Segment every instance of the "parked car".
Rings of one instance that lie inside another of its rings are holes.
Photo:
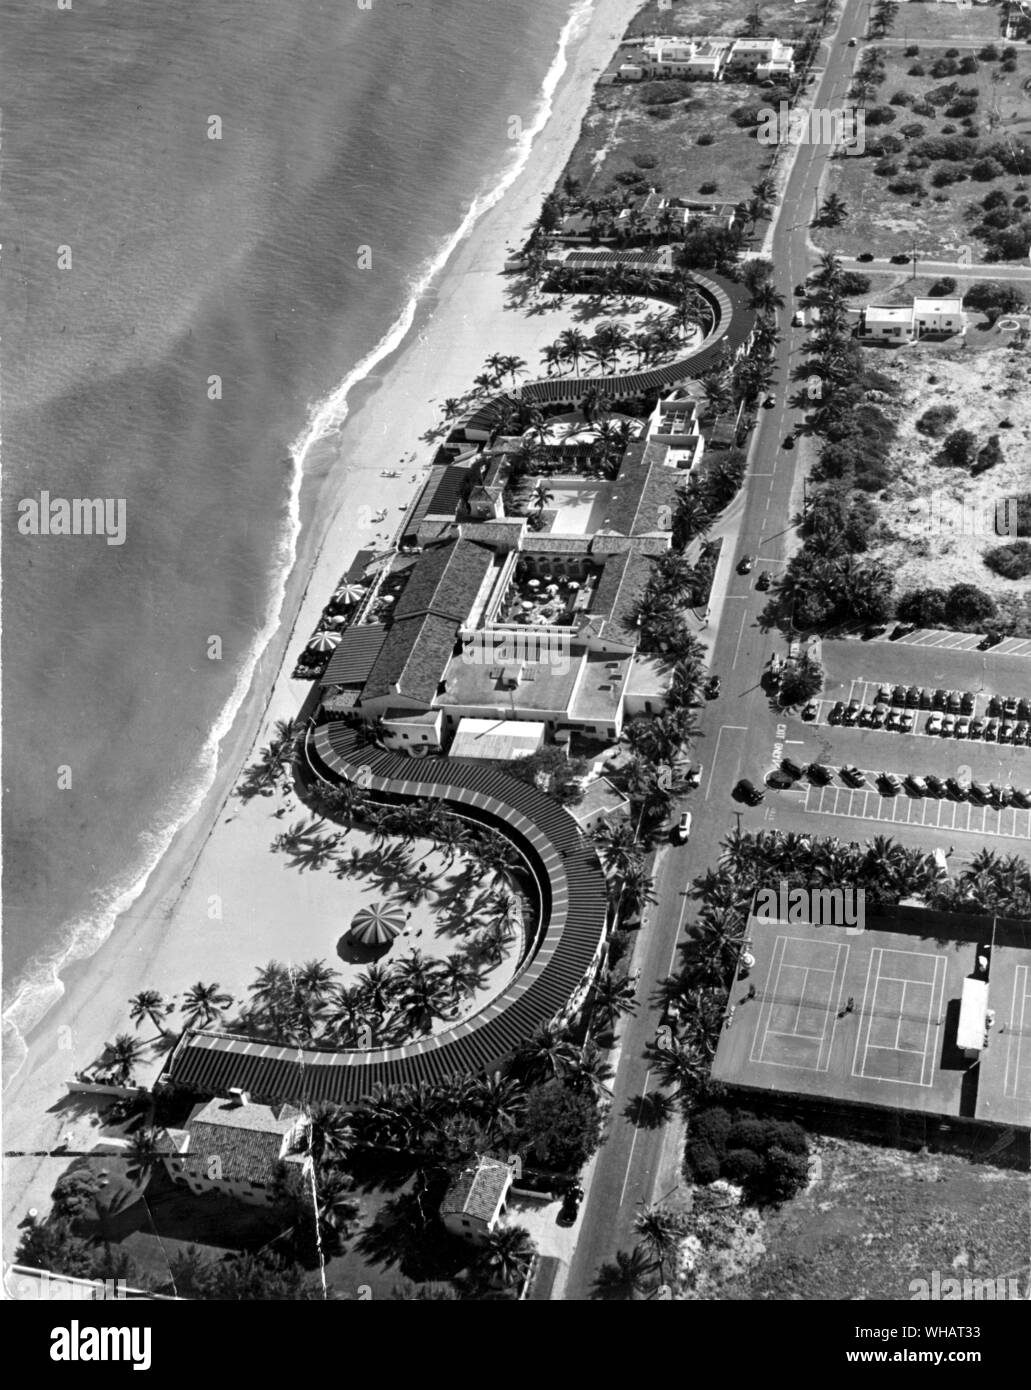
[[[982,738],[986,727],[986,721],[982,718],[975,717],[971,721],[969,735],[970,739]]]
[[[960,716],[956,718],[955,731],[955,737],[958,739],[962,738],[964,739],[969,736],[970,726],[971,722],[969,716]]]
[[[799,309],[796,309],[793,314],[791,320],[792,326],[801,327],[805,326],[805,320],[803,311]]]
[[[938,710],[944,710],[946,702],[946,692],[939,688],[933,691],[932,696],[932,708]]]
[[[842,715],[842,723],[848,726],[854,726],[857,722],[861,708],[858,701],[850,701],[849,705],[844,708]]]
[[[768,570],[764,570],[759,575],[756,582],[756,590],[765,591],[771,587],[772,577]]]
[[[856,47],[858,41],[856,37],[850,37],[847,42],[847,47]]]
[[[794,780],[799,780],[802,776],[804,771],[803,767],[793,760],[786,757],[781,760],[781,769]]]
[[[919,692],[919,708],[923,710],[931,709],[932,701],[932,692],[922,687]]]
[[[793,434],[787,434],[784,439],[782,448],[791,450],[793,448],[795,442]]]
[[[986,721],[983,733],[983,737],[986,742],[997,742],[1000,723],[999,718],[990,718]]]
[[[865,263],[872,262],[875,258],[873,254],[869,252],[861,252],[856,257],[857,261]]]
[[[843,701],[838,700],[833,705],[828,715],[828,722],[833,725],[843,721],[845,706]]]
[[[871,727],[873,722],[873,709],[869,707],[864,706],[859,710],[858,723],[861,727]]]
[[[958,800],[963,800],[967,799],[968,789],[954,777],[948,777],[945,784],[949,797]]]
[[[889,713],[888,707],[884,705],[878,705],[873,708],[871,726],[879,729],[884,727]]]
[[[1017,712],[1020,719],[1031,721],[1031,701],[1022,698],[1018,700]]]
[[[929,793],[936,797],[943,797],[946,793],[946,789],[943,780],[933,774],[928,774],[924,779]]]
[[[1000,696],[992,694],[989,698],[987,706],[987,714],[990,716],[996,716],[1001,714],[1002,710],[1002,702]]]
[[[805,282],[800,282],[794,286],[794,293],[796,297],[804,297],[807,293],[807,288]]]
[[[756,805],[764,799],[764,792],[747,779],[740,779],[734,788],[733,795],[735,799],[744,801],[751,805]]]
[[[556,1218],[557,1224],[564,1227],[572,1226],[575,1222],[580,1204],[584,1195],[584,1190],[579,1182],[573,1182],[565,1191],[559,1211]]]
[[[1027,721],[1021,721],[1014,726],[1013,741],[1015,745],[1027,745],[1029,740],[1029,725]]]
[[[814,762],[808,766],[807,773],[809,779],[817,785],[827,785],[832,779],[833,774],[831,769],[825,765]]]
[[[899,731],[901,724],[901,711],[894,707],[888,714],[885,727],[891,731]]]
[[[917,795],[922,796],[926,796],[928,792],[928,788],[927,783],[924,778],[914,774],[909,774],[905,780],[906,787]]]
[[[803,720],[811,720],[816,719],[819,711],[819,701],[809,701],[804,707],[801,712],[801,716]]]
[[[1014,805],[1024,808],[1031,808],[1031,792],[1016,788],[1011,788],[1011,799]]]
[[[1003,705],[1003,715],[1008,719],[1012,719],[1017,716],[1018,706],[1018,701],[1014,698],[1005,698]]]
[[[954,733],[956,718],[953,714],[948,713],[943,716],[941,731],[942,737],[951,737]]]
[[[736,568],[738,573],[744,575],[751,572],[754,564],[753,558],[750,555],[746,554],[741,557]]]
[[[987,650],[1001,643],[1004,639],[1003,634],[997,632],[993,632],[985,635],[982,640],[978,645],[978,650]]]
[[[684,811],[681,816],[678,824],[674,832],[674,837],[677,843],[682,844],[686,843],[690,835],[692,824],[692,813],[689,811]]]
[[[900,718],[900,732],[909,732],[913,729],[915,716],[912,711],[906,710],[901,713]]]
[[[975,706],[975,702],[973,694],[969,692],[963,692],[961,695],[961,709],[964,714],[973,714]]]
[[[890,788],[892,793],[895,794],[902,790],[903,784],[902,779],[893,773],[887,772],[881,772],[879,780],[881,784]]]
[[[929,715],[925,728],[925,732],[929,735],[939,734],[942,726],[942,714],[938,712],[934,712]]]
[[[891,697],[891,704],[900,706],[905,704],[906,688],[900,685],[893,686]]]
[[[866,782],[865,774],[858,767],[846,765],[842,767],[840,774],[843,780],[850,786],[856,788],[864,786]]]
[[[890,703],[892,696],[892,689],[890,685],[886,684],[882,684],[879,688],[877,694],[877,703]]]
[[[689,788],[693,789],[698,787],[700,783],[702,772],[702,765],[700,764],[689,769],[685,776],[685,785]]]
[[[720,677],[717,675],[712,675],[705,683],[703,690],[704,697],[709,700],[715,699],[719,697],[721,686]]]
[[[919,706],[921,692],[919,688],[911,685],[906,691],[905,699],[905,703],[908,708],[915,708]]]
[[[1008,722],[1004,722],[999,729],[998,740],[999,744],[1007,744],[1012,743],[1014,729],[1014,725]]]
[[[950,713],[955,714],[959,714],[962,707],[962,702],[960,692],[952,690],[948,692],[947,701],[947,708]]]
[[[991,788],[980,782],[975,780],[970,783],[970,794],[972,798],[986,802],[991,799]]]

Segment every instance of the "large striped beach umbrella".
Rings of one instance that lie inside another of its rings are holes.
[[[341,640],[341,633],[325,630],[318,631],[308,644],[308,649],[317,652],[326,653],[334,650]]]
[[[358,602],[363,595],[365,591],[363,587],[349,583],[344,583],[335,592],[333,596],[335,601],[351,604]]]
[[[400,911],[382,904],[377,904],[360,910],[354,916],[348,935],[351,940],[367,945],[387,945],[403,932],[405,919]]]

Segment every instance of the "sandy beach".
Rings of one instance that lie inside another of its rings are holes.
[[[422,438],[441,423],[441,402],[467,393],[490,352],[520,355],[538,375],[541,349],[564,325],[560,316],[505,306],[512,282],[501,273],[506,247],[518,245],[559,177],[575,142],[594,84],[638,5],[638,0],[597,0],[568,49],[568,65],[555,90],[549,121],[536,137],[526,164],[500,201],[481,217],[431,286],[401,347],[350,395],[347,422],[328,433],[308,454],[301,500],[303,528],[276,635],[258,665],[252,689],[220,751],[217,779],[202,808],[178,835],[142,894],[95,955],[66,969],[63,996],[28,1037],[25,1059],[5,1092],[5,1149],[46,1154],[70,1128],[61,1108],[67,1078],[92,1062],[115,1033],[130,1031],[127,1000],[143,987],[171,996],[200,979],[237,991],[269,957],[299,961],[319,954],[336,966],[335,946],[356,907],[377,896],[361,878],[337,878],[329,869],[303,874],[269,849],[274,836],[300,814],[276,818],[277,801],[258,797],[245,804],[232,795],[241,771],[278,720],[295,718],[311,688],[290,673],[335,584],[359,548],[387,543],[402,519],[398,505],[411,499],[436,447]],[[29,1207],[47,1209],[50,1190],[69,1160],[58,1156],[6,1160],[4,1179],[5,1255],[10,1258],[18,1238],[16,1229]],[[381,506],[389,510],[379,526],[370,519]],[[384,469],[399,469],[398,479],[382,478]]]

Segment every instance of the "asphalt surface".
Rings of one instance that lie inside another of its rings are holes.
[[[652,1000],[656,983],[669,972],[693,906],[684,894],[692,880],[718,861],[720,843],[739,821],[745,830],[766,827],[776,809],[771,793],[760,807],[744,808],[730,798],[739,777],[760,778],[783,720],[759,685],[761,673],[772,652],[785,650],[778,634],[763,633],[756,622],[769,597],[754,586],[763,567],[777,573],[794,544],[793,521],[801,507],[803,449],[783,449],[782,440],[801,425],[804,412],[791,404],[804,384],[791,377],[803,364],[806,331],[789,327],[796,283],[804,280],[812,265],[806,239],[828,148],[800,145],[779,208],[772,238],[773,282],[788,306],[779,315],[783,339],[775,356],[774,408],[761,411],[752,443],[736,542],[734,566],[717,621],[711,668],[722,676],[722,695],[699,712],[695,758],[704,764],[700,788],[682,803],[694,812],[690,843],[661,851],[655,871],[656,904],[647,912],[634,957],[634,968],[640,972],[638,1013],[621,1024],[621,1054],[612,1089],[612,1117],[605,1143],[597,1157],[580,1217],[577,1244],[561,1294],[565,1300],[590,1298],[599,1267],[635,1244],[634,1219],[644,1205],[665,1194],[656,1185],[676,1170],[677,1127],[643,1128],[627,1116],[627,1105],[643,1094],[659,1088],[644,1051],[656,1036],[661,1010]],[[870,0],[846,0],[837,34],[825,40],[826,65],[813,90],[812,104],[831,108],[843,104],[857,53],[844,40],[865,30]],[[736,574],[736,560],[744,553],[758,559],[749,576]]]

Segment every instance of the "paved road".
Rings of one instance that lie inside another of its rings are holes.
[[[811,269],[806,235],[827,150],[817,145],[800,147],[783,195],[773,236],[774,283],[790,307],[782,315],[783,340],[776,355],[776,407],[760,413],[743,494],[736,554],[749,553],[760,560],[750,577],[732,571],[715,634],[712,668],[724,678],[721,698],[701,711],[696,756],[705,764],[701,786],[691,802],[695,823],[689,846],[663,851],[655,872],[658,901],[646,917],[634,963],[640,970],[640,1011],[622,1026],[622,1053],[613,1088],[612,1121],[606,1142],[598,1156],[580,1220],[580,1232],[562,1295],[566,1300],[589,1298],[599,1267],[635,1243],[632,1221],[642,1205],[660,1195],[655,1186],[671,1170],[665,1150],[669,1129],[642,1129],[624,1115],[628,1101],[657,1086],[643,1052],[656,1033],[660,1010],[649,1002],[656,981],[668,973],[690,909],[683,890],[718,858],[720,843],[739,817],[745,828],[759,828],[768,808],[738,809],[729,794],[739,776],[760,774],[780,720],[757,682],[777,639],[761,633],[755,622],[768,597],[753,586],[762,566],[780,566],[793,543],[791,520],[800,503],[802,451],[782,449],[783,438],[801,423],[803,413],[788,403],[799,388],[791,375],[801,364],[805,332],[788,328],[793,288]],[[829,42],[829,59],[813,95],[814,105],[842,105],[856,54],[840,39]],[[866,20],[870,0],[846,0],[839,33],[847,37]]]
[[[960,262],[931,261],[920,259],[918,263],[918,273],[922,276],[949,276],[956,279],[1031,282],[1031,265],[1017,264],[976,264]],[[863,272],[886,271],[909,275],[912,268],[912,263],[894,264],[885,256],[868,261],[861,261],[853,257],[839,256],[843,269]]]

